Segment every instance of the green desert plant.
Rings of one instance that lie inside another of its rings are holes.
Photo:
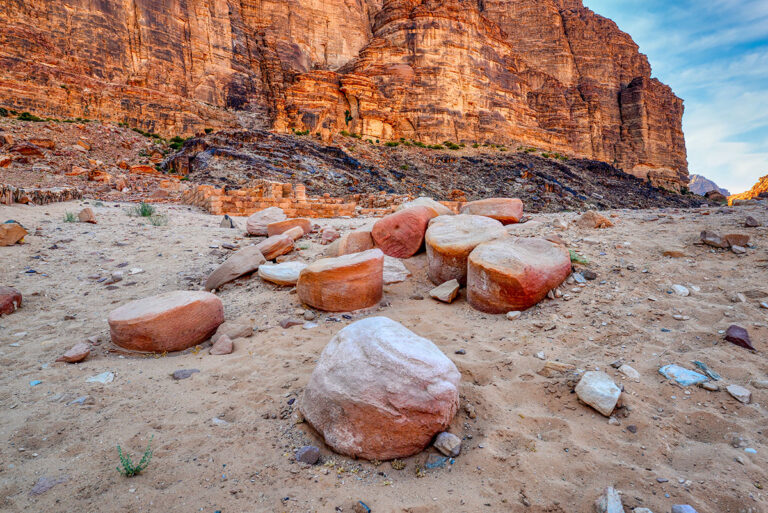
[[[64,222],[73,223],[77,221],[78,219],[75,213],[71,212],[66,212],[64,216]]]
[[[153,453],[151,448],[151,444],[153,437],[151,437],[143,456],[139,463],[134,465],[129,454],[123,454],[120,445],[117,445],[117,448],[120,461],[120,466],[115,468],[123,475],[127,477],[132,477],[140,473],[147,468],[151,460]]]
[[[156,226],[164,226],[168,224],[168,217],[162,214],[157,214],[155,215],[149,216],[149,221],[151,225]]]
[[[154,215],[156,211],[155,207],[146,203],[142,202],[139,204],[134,206],[130,209],[129,214],[136,217],[150,217]]]
[[[19,114],[17,119],[23,121],[27,121],[40,122],[45,121],[44,119],[31,114],[32,113],[26,112],[21,112],[23,113]]]
[[[395,141],[389,141],[385,143],[385,146],[390,147],[395,147],[399,146],[400,143]]]
[[[205,128],[204,130],[205,134],[209,134],[213,132],[213,129],[211,128]]]

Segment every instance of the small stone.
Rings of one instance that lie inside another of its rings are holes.
[[[94,211],[89,207],[88,207],[81,210],[78,215],[79,222],[86,223],[97,224],[97,222]]]
[[[308,321],[312,321],[316,319],[316,313],[310,310],[305,310],[302,316],[303,316],[304,320]]]
[[[751,391],[739,385],[732,384],[727,386],[726,389],[730,395],[740,402],[748,405],[751,400]]]
[[[647,508],[634,508],[632,511],[632,513],[653,513],[653,511]]]
[[[253,336],[253,329],[250,325],[232,321],[226,321],[219,326],[211,339],[214,343],[223,335],[227,335],[230,339],[234,340],[238,338],[247,338]]]
[[[577,226],[584,228],[606,228],[614,226],[612,222],[607,218],[591,210],[584,213],[576,222]]]
[[[760,224],[755,218],[751,216],[747,216],[744,223],[745,227],[758,227],[761,225]]]
[[[736,325],[731,325],[726,331],[725,340],[744,348],[754,351],[756,351],[752,344],[747,330],[740,326]]]
[[[671,513],[698,513],[692,506],[688,505],[673,505],[671,509]]]
[[[752,384],[755,388],[760,389],[768,389],[768,380],[754,380],[756,381],[752,381]]]
[[[40,495],[48,491],[59,484],[65,483],[68,479],[67,477],[55,478],[44,477],[40,477],[31,490],[30,489],[29,495],[34,496]]]
[[[544,352],[543,351],[538,351],[534,356],[538,359],[546,361],[546,356]]]
[[[609,417],[616,405],[621,394],[621,390],[617,387],[611,378],[603,372],[597,371],[590,371],[585,373],[577,385],[575,391],[580,400],[591,406],[605,416]]]
[[[91,383],[108,384],[113,381],[115,376],[113,372],[106,371],[102,373],[88,378],[87,377],[86,382]]]
[[[112,273],[110,277],[107,281],[103,282],[104,285],[111,285],[115,283],[117,283],[123,280],[124,273],[121,271],[116,271]]]
[[[640,382],[640,376],[639,372],[632,367],[626,364],[624,364],[619,367],[619,372],[629,379],[636,382]]]
[[[307,267],[307,264],[297,261],[290,261],[276,264],[261,264],[258,269],[258,274],[261,279],[283,286],[288,286],[295,285],[299,278],[301,271]]]
[[[719,387],[716,383],[711,381],[706,381],[708,382],[701,383],[699,386],[704,389],[710,391],[715,392],[719,391]]]
[[[226,335],[221,335],[216,341],[213,345],[210,350],[210,355],[224,355],[231,354],[234,349],[234,345],[230,337]]]
[[[223,228],[234,229],[238,228],[234,221],[230,216],[226,215],[225,215],[220,223],[220,227]]]
[[[337,230],[333,227],[323,227],[320,233],[321,240],[321,244],[326,245],[331,243],[336,240],[340,238],[341,236]]]
[[[556,219],[553,223],[554,228],[560,230],[567,230],[568,226],[566,222],[561,219]]]
[[[287,329],[291,327],[299,325],[303,325],[305,321],[301,319],[295,318],[287,318],[280,321],[280,325],[283,329]]]
[[[87,358],[90,353],[91,348],[90,344],[84,342],[80,342],[74,346],[55,361],[60,362],[75,363],[80,362]]]
[[[629,425],[628,427],[627,425],[627,430],[631,433],[636,434],[638,429],[636,425]]]
[[[582,283],[586,283],[586,279],[585,278],[581,273],[576,272],[571,275],[575,282],[580,284]]]
[[[460,287],[459,283],[456,279],[452,279],[433,289],[428,293],[431,297],[441,302],[450,303],[457,297]]]
[[[584,278],[589,281],[595,280],[596,279],[598,275],[594,271],[588,270],[584,270],[580,272]]]
[[[761,302],[760,305],[760,307],[764,309],[768,309],[768,302]]]
[[[732,245],[731,247],[731,251],[735,254],[744,254],[746,253],[746,249],[744,247],[736,245]]]
[[[663,256],[671,258],[684,258],[686,254],[682,251],[678,250],[673,250],[669,249],[662,252]]]
[[[731,234],[727,234],[722,238],[731,246],[737,246],[744,247],[748,244],[750,240],[750,236],[745,234],[737,234],[733,233]]]
[[[383,278],[383,284],[389,284],[396,283],[405,281],[409,277],[411,276],[411,273],[400,259],[384,255]]]
[[[201,372],[199,369],[180,369],[175,371],[171,375],[174,380],[182,380],[191,377],[193,374]]]
[[[458,436],[448,432],[441,432],[436,438],[433,446],[443,454],[448,457],[456,457],[460,454],[462,442]]]
[[[690,293],[689,289],[683,286],[678,284],[673,284],[672,288],[675,294],[679,296],[686,297],[690,295]]]
[[[506,318],[511,321],[515,320],[521,317],[522,313],[521,311],[510,311],[506,313]]]
[[[28,233],[21,225],[15,222],[7,222],[0,224],[0,246],[11,246],[23,240]]]
[[[624,510],[619,493],[612,487],[608,487],[604,491],[603,495],[596,500],[594,507],[596,513],[625,513]]]
[[[700,237],[701,242],[707,245],[718,248],[723,249],[727,249],[729,246],[728,242],[726,241],[716,233],[706,230],[701,232]]]
[[[296,461],[307,464],[312,465],[316,464],[320,457],[320,452],[318,448],[314,446],[304,446],[296,451],[295,456]]]
[[[0,316],[11,314],[21,307],[22,303],[22,295],[19,291],[12,287],[0,286]]]
[[[455,350],[455,354],[460,355],[464,355],[466,354],[466,350],[464,349],[460,349],[456,351]]]

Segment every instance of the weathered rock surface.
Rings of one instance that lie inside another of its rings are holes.
[[[433,445],[436,449],[446,456],[454,458],[460,454],[462,442],[458,436],[448,432],[441,432],[436,438]]]
[[[595,513],[625,513],[619,493],[612,487],[607,487],[604,492],[595,502]]]
[[[730,342],[741,347],[754,351],[756,351],[751,341],[748,331],[743,327],[736,325],[732,325],[727,328],[725,335],[725,339]]]
[[[246,230],[250,235],[259,236],[268,236],[268,225],[286,220],[286,216],[283,210],[278,207],[270,207],[255,213],[248,218],[246,222]]]
[[[79,222],[86,223],[97,224],[96,216],[92,208],[88,207],[81,210],[78,215]]]
[[[575,0],[410,1],[278,0],[267,2],[211,3],[201,0],[158,2],[99,3],[32,0],[19,9],[14,0],[3,0],[0,9],[7,14],[0,40],[0,65],[5,71],[0,90],[0,102],[6,107],[59,117],[86,117],[125,122],[166,135],[189,135],[208,127],[234,126],[238,109],[256,113],[266,126],[282,131],[305,130],[327,137],[346,130],[368,138],[385,140],[414,139],[433,144],[445,140],[521,143],[539,148],[618,163],[623,170],[663,186],[679,188],[688,184],[685,144],[681,127],[683,104],[667,86],[652,78],[650,65],[631,37]]]
[[[89,356],[91,349],[91,344],[84,342],[80,342],[71,348],[56,360],[58,362],[77,363],[83,361]]]
[[[507,237],[507,233],[500,222],[485,216],[459,215],[455,216],[442,216],[437,218],[430,223],[425,236],[428,264],[428,278],[437,285],[455,279],[461,284],[466,284],[467,264],[467,257],[477,245],[498,238]]]
[[[729,204],[737,204],[739,200],[764,199],[768,199],[768,174],[759,178],[758,181],[750,190],[740,194],[733,195],[728,197]]]
[[[217,338],[217,339],[213,344],[209,352],[212,355],[224,355],[231,354],[234,350],[234,345],[232,339],[227,335],[225,334]]]
[[[294,249],[294,240],[291,235],[283,234],[271,236],[255,246],[263,255],[266,260],[273,260],[279,256],[289,253]]]
[[[312,224],[309,219],[297,218],[289,219],[282,221],[274,222],[267,225],[267,235],[269,236],[278,235],[287,232],[293,228],[297,227],[301,228],[303,235],[309,234],[312,229]]]
[[[337,256],[361,252],[366,250],[373,249],[375,245],[370,231],[366,230],[357,230],[343,235],[339,240],[337,246]]]
[[[458,408],[460,374],[453,363],[430,341],[417,335],[396,322],[384,317],[372,317],[351,324],[338,332],[324,349],[305,389],[300,406],[304,418],[324,437],[326,443],[335,451],[346,456],[380,460],[407,457],[424,449],[436,434],[446,430]]]
[[[433,298],[441,302],[450,303],[456,298],[459,292],[460,286],[459,282],[455,279],[446,282],[431,290],[429,294]]]
[[[403,203],[397,207],[396,211],[404,210],[408,208],[419,206],[425,206],[431,208],[439,215],[454,215],[455,213],[449,208],[431,198],[422,196],[408,202]]]
[[[398,258],[408,258],[414,255],[421,249],[429,221],[438,215],[431,207],[418,206],[399,211],[381,218],[372,227],[371,234],[375,243],[386,255]]]
[[[19,242],[29,233],[20,225],[16,223],[5,222],[5,223],[0,224],[0,246],[10,246]]]
[[[570,255],[566,249],[543,239],[510,237],[481,244],[473,250],[468,259],[467,290],[467,300],[472,307],[488,313],[504,313],[514,310],[525,310],[542,300],[550,290],[558,286],[567,278],[571,271]]]
[[[22,294],[17,289],[10,287],[0,286],[0,315],[7,315],[12,313],[22,306]]]
[[[396,283],[404,281],[411,276],[411,273],[400,259],[390,257],[385,255],[384,259],[383,276],[383,283],[386,284]]]
[[[521,200],[516,198],[490,198],[467,203],[461,210],[461,214],[475,215],[488,217],[499,221],[504,225],[518,223],[523,215],[523,204]]]
[[[116,345],[130,350],[154,352],[179,351],[203,342],[211,336],[224,321],[223,305],[220,299],[213,294],[201,291],[173,291],[127,303],[111,312],[108,319],[112,341]]]
[[[222,264],[210,274],[205,283],[204,289],[208,291],[217,289],[227,283],[244,275],[254,272],[263,264],[267,261],[258,246],[248,246],[237,251],[233,254]]]
[[[602,215],[590,210],[585,213],[577,219],[576,224],[582,228],[603,228],[612,227],[613,223],[609,219]]]
[[[269,264],[261,265],[258,270],[259,277],[267,281],[284,286],[295,285],[298,280],[300,272],[308,266],[304,262],[290,261],[277,264]]]
[[[297,285],[297,293],[302,302],[316,309],[335,312],[351,311],[374,306],[381,300],[383,292],[383,265],[384,255],[378,248],[359,253],[317,260],[301,271]]]
[[[253,329],[250,325],[234,321],[226,321],[220,325],[214,334],[210,339],[215,343],[222,335],[227,335],[230,339],[234,340],[238,338],[247,338],[253,336]]]
[[[592,407],[606,417],[610,416],[618,401],[621,391],[615,384],[609,375],[603,372],[595,371],[588,371],[583,376],[575,388],[575,391],[580,400]]]

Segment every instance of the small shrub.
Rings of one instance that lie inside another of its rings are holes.
[[[130,209],[129,214],[135,217],[150,217],[154,215],[156,211],[155,207],[142,201],[139,205],[135,205]]]
[[[139,474],[149,466],[153,453],[151,448],[151,444],[153,437],[151,437],[143,456],[139,463],[134,465],[129,454],[123,454],[120,445],[117,445],[117,448],[120,461],[120,466],[116,467],[119,473],[127,477],[132,477]]]
[[[350,135],[349,131],[343,130],[340,133],[341,135],[345,137],[349,137]]]
[[[175,136],[170,140],[169,147],[171,148],[178,151],[182,148],[184,144],[188,139],[177,136]]]
[[[423,142],[419,141],[414,141],[413,145],[422,148],[426,148],[427,146]]]
[[[471,146],[476,149],[480,147],[480,144],[476,143],[475,143]]]
[[[9,112],[7,109],[0,107],[0,117],[7,117],[9,116]]]
[[[352,138],[356,138],[357,139],[362,140],[362,135],[357,133],[352,133],[351,136]],[[378,139],[376,142],[378,143]]]
[[[402,170],[405,171],[409,170],[409,166],[408,164],[404,164],[400,166],[401,171]]]
[[[400,143],[395,141],[389,141],[385,143],[385,146],[390,147],[398,147]]]
[[[105,205],[100,201],[96,201],[94,204],[95,207],[102,207]]]
[[[429,149],[438,150],[442,150],[446,148],[443,145],[439,144],[436,144],[428,146]]]
[[[78,219],[75,213],[71,212],[66,212],[64,216],[64,222],[72,223],[77,222]]]
[[[204,131],[205,134],[209,134],[213,132],[213,129],[211,128],[205,128]]]
[[[157,214],[155,215],[149,216],[149,221],[152,226],[164,226],[168,224],[168,217],[162,214]]]
[[[457,150],[461,148],[462,147],[450,141],[447,141],[444,143],[447,148],[451,150]]]
[[[293,131],[294,135],[299,136],[304,136],[309,135],[309,130],[299,130],[293,129]]]
[[[353,119],[349,110],[346,110],[345,113],[345,122],[348,127],[349,123]]]
[[[31,114],[32,113],[26,112],[22,112],[22,113],[18,115],[17,119],[23,121],[41,122],[45,121],[44,119]]]

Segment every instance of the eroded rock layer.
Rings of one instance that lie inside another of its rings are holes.
[[[687,161],[681,123],[683,104],[668,87],[651,77],[650,64],[629,36],[575,0],[244,0],[238,3],[221,0],[126,0],[105,3],[86,0],[0,0],[6,23],[0,34],[0,106],[52,116],[102,118],[173,136],[245,123],[279,131],[304,130],[330,138],[343,130],[376,140],[414,139],[430,144],[444,141],[519,144],[605,161],[658,185],[674,188],[687,184]]]

